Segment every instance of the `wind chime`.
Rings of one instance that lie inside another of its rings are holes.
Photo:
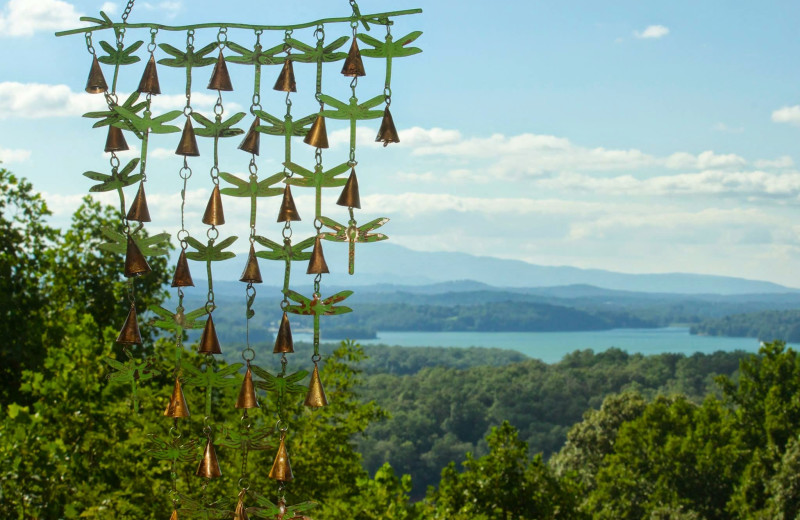
[[[89,26],[56,34],[84,34],[92,62],[85,91],[104,95],[108,110],[84,114],[98,120],[93,127],[107,127],[105,151],[110,154],[110,174],[89,171],[83,175],[97,182],[90,192],[118,192],[121,221],[117,228],[103,230],[109,242],[101,246],[104,251],[124,255],[129,312],[117,338],[127,361],[108,361],[116,371],[110,379],[130,382],[134,411],[139,409],[138,385],[155,376],[155,359],[136,360],[130,350],[142,342],[137,315],[135,290],[138,279],[152,270],[146,258],[168,254],[169,233],[144,236],[144,227],[151,219],[146,199],[148,144],[154,134],[181,133],[174,154],[180,158],[180,229],[176,235],[180,250],[172,282],[178,299],[175,311],[152,305],[156,326],[175,335],[173,388],[163,415],[172,420],[166,440],[153,436],[153,455],[171,462],[172,520],[187,513],[196,517],[186,493],[179,492],[177,464],[194,462],[202,445],[202,457],[195,474],[203,479],[203,495],[209,480],[222,477],[215,447],[221,445],[241,450],[241,471],[237,481],[238,495],[219,514],[241,520],[249,517],[300,518],[310,504],[287,505],[286,485],[294,479],[286,446],[291,422],[285,407],[293,393],[283,391],[309,374],[304,370],[287,375],[288,355],[294,351],[289,314],[313,317],[313,364],[304,404],[314,409],[328,405],[320,376],[320,316],[348,313],[352,310],[339,304],[353,293],[347,290],[323,298],[321,290],[322,274],[330,273],[323,253],[322,240],[347,242],[349,274],[354,274],[355,244],[385,240],[387,236],[373,232],[389,220],[379,217],[359,227],[353,210],[361,208],[356,170],[356,123],[362,120],[381,119],[376,141],[386,145],[400,141],[390,112],[392,60],[422,52],[408,45],[422,34],[415,31],[395,41],[390,31],[395,17],[419,13],[419,9],[363,15],[354,0],[350,0],[351,15],[286,26],[214,23],[175,27],[151,23],[127,23],[135,0],[129,0],[118,24],[101,11],[100,18],[84,17]],[[244,362],[217,369],[213,356],[223,354],[213,320],[215,305],[212,265],[236,257],[228,249],[238,237],[220,237],[224,223],[223,195],[233,198],[224,204],[250,199],[248,256],[240,279],[245,285],[246,348],[240,353]],[[281,370],[276,375],[252,363],[257,354],[250,344],[250,323],[255,315],[256,284],[263,283],[258,259],[283,262],[282,313],[273,352],[281,355]],[[277,482],[277,499],[274,503],[249,488],[248,451],[267,447],[269,437],[277,441],[276,455],[268,476]],[[225,119],[226,94],[234,90],[227,65],[252,69],[251,121],[247,132],[235,126],[245,118],[243,111]],[[154,115],[153,97],[161,94],[158,65],[185,70],[185,108]],[[206,240],[197,239],[199,222],[187,222],[185,216],[189,181],[198,167],[208,167],[212,191],[202,218]],[[296,63],[316,65],[315,97],[319,110],[295,119],[291,96],[298,91],[293,68]],[[143,73],[137,88],[121,103],[117,88],[121,68],[142,61],[135,53],[144,43],[143,39],[126,46],[126,35],[133,30],[149,30]],[[229,404],[242,412],[239,426],[229,428],[212,423],[212,389],[241,384],[237,401]],[[326,169],[323,165],[323,151],[329,148],[326,119],[349,121],[349,149],[346,161]],[[260,198],[281,196],[277,217],[283,241],[272,241],[257,233],[257,203]],[[202,444],[182,430],[181,420],[191,415],[184,387],[205,387]],[[362,103],[357,96],[358,79],[367,74],[362,57],[381,59],[385,65],[384,91]],[[258,175],[261,134],[283,138],[282,172],[263,178]],[[272,90],[285,93],[283,118],[271,114],[262,107],[262,66],[282,65]],[[294,244],[294,225],[302,221],[291,188],[314,188],[313,220],[303,211],[304,218],[313,222],[314,235]],[[205,306],[188,312],[184,307],[184,289],[195,286],[188,261],[205,263],[207,290]],[[234,137],[245,134],[238,147],[244,154],[250,178],[242,179],[220,169],[220,153]],[[340,73],[349,80],[351,95],[347,103],[323,92],[323,65],[343,61]],[[254,414],[271,412],[260,408],[257,388],[278,393],[277,425],[269,430],[253,427]],[[217,95],[212,114],[203,115],[193,108],[194,78],[209,77],[204,68],[213,65],[206,88]],[[203,329],[197,352],[208,356],[205,372],[183,361],[185,330]],[[348,210],[347,226],[322,214],[322,189],[342,187],[337,203]],[[307,262],[306,274],[314,276],[310,298],[290,289],[292,262]],[[291,157],[296,136],[314,150],[314,166],[304,168]],[[139,140],[140,156],[122,166],[118,153],[129,149],[125,136]],[[162,32],[185,33],[185,50],[157,41]],[[201,156],[197,136],[211,140],[213,151],[210,157]],[[105,54],[98,57],[92,37],[105,31],[115,38],[98,42]],[[359,27],[369,31],[374,25],[386,28],[383,41],[358,31]],[[347,34],[328,42],[325,29],[349,27]],[[229,40],[229,31],[252,38],[247,46]],[[264,50],[262,36],[278,35],[277,44]],[[294,32],[307,31],[314,40],[309,45],[297,39]],[[111,84],[107,84],[101,63],[114,68]],[[132,203],[126,205],[125,188],[137,185]],[[201,33],[215,38],[198,48],[195,40]],[[182,128],[169,123],[182,118]],[[234,376],[243,367],[243,379]],[[157,60],[158,49],[166,56]]]

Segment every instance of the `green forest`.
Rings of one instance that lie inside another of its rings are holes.
[[[302,393],[285,401],[291,435],[287,439],[295,480],[287,485],[287,500],[314,519],[642,519],[790,519],[800,513],[800,356],[779,341],[765,343],[757,355],[740,353],[640,356],[613,349],[602,353],[578,350],[553,366],[509,352],[480,349],[367,349],[347,340],[323,351],[322,377],[330,405],[314,411],[302,406]],[[99,228],[115,220],[114,212],[86,198],[67,229],[50,228],[46,203],[29,183],[0,168],[0,380],[0,517],[12,519],[112,518],[165,520],[176,505],[180,518],[231,519],[235,508],[240,460],[234,428],[240,417],[234,408],[242,371],[211,395],[222,477],[206,484],[193,474],[203,448],[203,412],[195,413],[181,424],[186,437],[174,443],[163,410],[173,386],[170,365],[174,344],[142,320],[143,345],[128,360],[114,340],[127,313],[127,294],[120,274],[121,255],[99,253]],[[253,496],[250,518],[277,518],[270,496],[278,486],[266,477],[274,456],[273,427],[278,401],[274,393],[260,391],[263,407],[253,419],[253,429],[264,432],[263,448],[250,451],[249,487],[268,496]],[[152,258],[153,273],[137,284],[137,306],[165,302],[171,267],[163,259]],[[236,367],[221,360],[212,363],[188,346],[184,358],[190,373],[236,371]],[[139,411],[134,411],[130,382],[114,382],[108,375],[133,368],[144,356],[154,361],[136,373],[148,375],[138,383]],[[187,379],[186,397],[192,409],[202,410],[203,392]],[[279,360],[259,351],[258,363],[275,371]],[[297,345],[296,359],[307,359],[308,346]]]
[[[762,341],[770,341],[776,339],[792,343],[800,343],[800,311],[794,310],[775,310],[731,315],[712,319],[708,319],[693,325],[690,330],[692,334],[698,334],[714,336],[745,337],[757,338]]]

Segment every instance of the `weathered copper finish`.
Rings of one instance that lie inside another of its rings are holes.
[[[220,345],[211,314],[209,314],[204,328],[198,348],[198,353],[205,354],[221,354]]]
[[[309,262],[307,270],[307,274],[315,274],[330,273],[324,257],[321,242],[321,235],[317,235]]]
[[[344,76],[355,77],[362,77],[366,75],[360,52],[358,47],[356,38],[353,37],[351,46],[346,59],[343,65],[341,72]]]
[[[293,199],[291,192],[290,185],[286,184],[284,190],[283,197],[278,217],[277,222],[300,221],[301,219]]]
[[[317,148],[322,148],[326,149],[329,148],[326,129],[325,119],[322,115],[318,115],[311,127],[303,142]]]
[[[195,157],[200,155],[195,133],[189,117],[186,117],[185,123],[179,143],[175,151],[175,155],[187,156],[191,156]]]
[[[210,438],[209,438],[205,447],[204,454],[196,471],[196,476],[202,477],[208,479],[221,477],[221,472],[214,446]]]
[[[116,343],[129,345],[138,344],[142,344],[142,341],[139,328],[138,326],[137,315],[134,305],[131,305],[130,310],[116,340]]]
[[[151,269],[141,251],[131,236],[128,236],[127,243],[126,258],[125,260],[124,273],[127,278],[143,275],[150,272]]]
[[[190,414],[182,389],[179,378],[176,375],[174,388],[168,405],[164,413],[164,416],[174,418],[185,418],[190,416]]]
[[[225,219],[224,214],[219,186],[216,184],[209,199],[202,221],[204,224],[217,226],[225,224]]]
[[[259,406],[252,378],[252,373],[250,367],[248,365],[235,407],[238,409],[247,409],[258,408]]]
[[[273,88],[273,90],[287,92],[296,92],[296,83],[291,59],[286,59],[279,75]]]
[[[251,283],[262,283],[262,278],[257,258],[255,254],[254,246],[251,243],[247,262],[243,272],[239,280],[242,282]]]
[[[318,366],[315,362],[311,377],[307,394],[304,403],[305,406],[316,408],[327,406],[328,402],[320,379]]]
[[[156,95],[161,93],[155,60],[152,54],[145,68],[137,90],[140,93],[147,93]]]
[[[293,340],[289,321],[287,313],[284,311],[277,334],[275,343],[273,353],[294,353],[293,344]]]
[[[238,147],[241,150],[255,155],[259,155],[260,147],[260,132],[256,129],[260,124],[260,118],[256,117],[244,138]]]
[[[231,80],[228,71],[226,63],[221,50],[220,50],[218,58],[213,70],[212,75],[207,88],[211,90],[226,91],[233,91]]]
[[[106,152],[113,152],[130,150],[121,129],[112,125],[109,125],[106,142],[104,150]]]
[[[361,209],[358,183],[355,170],[352,167],[350,175],[336,203],[337,205]]]
[[[234,513],[234,520],[249,520],[249,516],[247,515],[246,510],[244,503],[244,499],[245,493],[241,493]]]
[[[181,250],[171,285],[173,287],[193,287],[194,285],[192,277],[189,268],[188,262],[186,257],[185,250]]]
[[[394,124],[388,105],[384,111],[383,119],[376,138],[376,142],[383,142],[384,147],[391,143],[399,143],[400,141],[399,136]]]
[[[288,454],[285,444],[284,438],[282,435],[277,454],[272,467],[269,473],[269,478],[275,480],[285,482],[292,481],[294,477],[293,477]]]
[[[102,93],[108,90],[108,86],[106,82],[101,68],[96,55],[93,55],[92,62],[85,89],[86,92],[92,94],[97,94]]]
[[[137,193],[132,202],[128,212],[127,211],[126,219],[130,221],[147,222],[151,222],[151,218],[149,212],[144,187],[144,183],[141,181]]]

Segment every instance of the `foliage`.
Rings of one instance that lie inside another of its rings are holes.
[[[800,311],[794,310],[771,310],[760,312],[728,315],[723,317],[707,319],[692,326],[690,330],[692,334],[697,334],[715,336],[744,337],[752,337],[764,341],[770,341],[775,339],[795,343],[800,342]]]

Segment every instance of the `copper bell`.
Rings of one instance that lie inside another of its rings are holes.
[[[116,340],[116,343],[125,345],[142,344],[142,341],[137,320],[137,314],[134,305],[131,305],[130,310]]]
[[[250,409],[259,407],[252,377],[252,373],[249,364],[248,365],[235,407],[238,409]]]
[[[283,312],[274,347],[273,353],[294,353],[293,344],[293,340],[289,320],[286,312]]]
[[[186,257],[185,250],[182,250],[179,257],[171,286],[174,287],[193,287],[194,285],[189,268],[188,262]]]
[[[290,185],[286,184],[284,190],[283,197],[277,220],[279,222],[300,221],[301,219],[293,199],[291,192]]]
[[[205,354],[221,354],[220,345],[211,314],[209,314],[202,334],[198,349],[198,353]]]
[[[85,89],[86,93],[95,94],[103,93],[109,89],[106,82],[96,55],[93,55],[92,63],[86,85]]]
[[[273,88],[273,90],[287,92],[296,92],[296,83],[293,68],[292,60],[286,59],[279,75]]]
[[[262,283],[262,278],[259,267],[253,244],[251,244],[247,262],[239,281],[249,283]]]
[[[219,225],[223,225],[225,221],[220,191],[218,185],[215,185],[207,205],[202,221],[205,224],[214,226]]]
[[[304,139],[303,142],[317,148],[322,148],[326,149],[329,148],[326,129],[325,119],[320,113],[315,120]]]
[[[196,157],[200,155],[194,130],[189,117],[187,117],[185,123],[179,143],[175,151],[176,155]]]
[[[203,457],[194,475],[208,479],[221,477],[221,472],[214,446],[210,438],[209,437],[205,448]]]
[[[112,125],[109,125],[106,142],[104,150],[106,152],[113,152],[130,150],[121,129]]]
[[[321,235],[317,235],[309,262],[306,274],[317,274],[328,273],[330,272],[326,263],[323,252],[321,242]]]
[[[156,95],[161,93],[160,88],[156,66],[156,62],[152,54],[145,68],[137,91],[140,93],[147,93]]]
[[[220,50],[218,58],[213,70],[212,75],[207,88],[211,90],[226,91],[233,91],[233,89],[226,63],[221,50]]]
[[[257,128],[260,124],[260,118],[256,117],[243,140],[237,148],[253,155],[259,155],[260,147],[260,132],[258,132]]]
[[[269,473],[269,478],[275,480],[285,482],[292,481],[294,477],[293,477],[288,454],[283,436],[282,435],[277,454],[272,467]]]
[[[399,136],[395,127],[388,105],[384,111],[383,119],[376,138],[376,142],[383,142],[384,147],[391,143],[399,143],[400,141]]]
[[[327,406],[328,403],[327,398],[322,385],[317,364],[315,363],[314,369],[312,373],[307,394],[304,402],[304,406],[316,408]]]
[[[353,37],[351,46],[346,59],[343,65],[341,72],[344,76],[355,77],[361,77],[365,76],[365,71],[360,52],[358,47],[356,38]]]
[[[128,278],[145,274],[150,272],[151,269],[142,253],[132,237],[129,234],[127,241],[126,260],[125,258],[124,274]]]
[[[244,503],[244,497],[245,495],[243,491],[239,497],[239,498],[234,514],[234,520],[249,520],[249,516],[247,515],[246,510]]]
[[[132,202],[126,217],[126,219],[130,221],[147,222],[151,222],[151,218],[149,212],[144,189],[144,183],[141,181],[136,196]]]
[[[173,510],[173,511],[170,517],[170,520],[179,520],[179,518],[177,510]]]
[[[176,375],[174,388],[168,405],[164,413],[164,416],[175,418],[185,418],[190,416],[190,414],[182,389],[179,378]]]
[[[338,205],[348,207],[356,208],[360,209],[360,199],[357,179],[355,169],[352,167],[350,175],[336,203]]]

